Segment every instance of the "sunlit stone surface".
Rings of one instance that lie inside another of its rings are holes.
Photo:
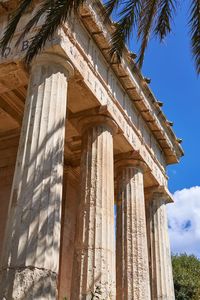
[[[173,202],[168,186],[166,171],[167,165],[177,163],[183,154],[180,144],[161,109],[160,105],[136,65],[129,51],[125,50],[120,64],[114,57],[110,58],[109,43],[113,29],[112,22],[104,23],[104,9],[100,1],[88,2],[81,7],[79,14],[70,18],[47,42],[44,49],[33,62],[31,67],[25,65],[23,59],[32,37],[44,22],[45,16],[41,18],[34,29],[29,31],[16,47],[16,42],[25,25],[35,13],[41,0],[34,0],[20,21],[12,40],[6,49],[5,53],[0,55],[0,266],[0,300],[50,299],[85,300],[95,299],[110,300],[174,300],[173,281],[172,277],[165,202]],[[5,0],[0,2],[0,35],[3,33],[12,12],[20,1]],[[117,207],[117,217],[114,223],[114,203]],[[162,198],[154,196],[158,193],[162,192]]]
[[[9,217],[7,224],[2,254],[1,273],[1,286],[0,291],[1,299],[4,295],[7,299],[51,299],[56,298],[59,263],[60,235],[63,167],[64,149],[64,137],[67,97],[67,79],[70,75],[64,60],[58,56],[49,54],[40,56],[32,68],[25,108],[17,157],[15,171],[10,200],[8,213]]]

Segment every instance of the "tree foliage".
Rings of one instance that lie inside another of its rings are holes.
[[[176,14],[177,8],[180,8],[183,1],[177,0],[106,0],[105,9],[105,21],[114,13],[116,20],[116,29],[113,34],[111,40],[111,54],[116,54],[120,61],[123,52],[125,43],[130,39],[131,33],[135,33],[140,44],[138,64],[141,69],[143,63],[147,46],[152,35],[158,37],[161,42],[171,31],[171,25]],[[43,0],[32,19],[28,21],[23,33],[19,38],[18,42],[37,24],[41,16],[45,15],[45,21],[43,25],[33,38],[25,59],[29,63],[32,59],[44,46],[48,38],[52,37],[55,32],[66,20],[72,12],[76,14],[81,6],[87,0]],[[188,0],[188,29],[191,39],[191,49],[196,66],[197,74],[200,74],[200,0]],[[19,5],[9,22],[4,34],[0,42],[0,47],[3,53],[12,38],[21,17],[33,3],[35,0],[21,0]]]
[[[200,260],[199,260],[194,256],[193,255],[181,254],[182,255],[178,255],[172,256],[173,275],[174,281],[175,294],[176,300],[199,300],[200,298]]]

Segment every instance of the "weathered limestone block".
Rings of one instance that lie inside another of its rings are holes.
[[[168,229],[167,216],[165,196],[161,193],[155,192],[147,197],[146,202],[147,228],[148,233],[149,237],[148,237],[150,245],[149,254],[150,254],[151,288],[152,299],[159,300],[175,300],[173,280],[171,258],[170,246],[168,234]]]
[[[132,159],[127,159],[116,162],[117,176],[117,187],[118,191],[117,196],[117,227],[116,250],[116,254],[117,258],[116,263],[117,269],[116,273],[117,283],[117,300],[150,300],[150,286],[148,260],[147,237],[146,231],[145,208],[144,197],[143,174],[143,164],[139,161]]]
[[[67,81],[72,72],[72,68],[63,57],[50,54],[43,54],[34,62],[31,73],[22,127],[9,207],[8,218],[5,235],[0,270],[0,299],[4,297],[7,299],[56,299],[57,291],[57,282],[59,262],[61,214],[62,190],[64,142],[64,138],[67,96]]]
[[[110,118],[103,116],[95,116],[82,121],[83,131],[83,136],[81,170],[81,201],[79,209],[79,214],[77,220],[77,232],[75,248],[74,264],[71,295],[71,299],[82,300],[96,299],[109,300],[115,300],[115,246],[114,223],[114,185],[113,162],[113,131],[115,128],[115,124]]]

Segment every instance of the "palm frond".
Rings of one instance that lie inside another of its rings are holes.
[[[105,8],[105,21],[107,21],[115,9],[116,10],[117,10],[119,5],[121,1],[119,0],[110,0],[106,2],[104,6]]]
[[[157,12],[159,1],[160,0],[144,0],[143,2],[138,28],[138,39],[141,39],[141,45],[139,54],[138,63],[139,68],[141,68],[143,63],[144,59],[145,52],[148,44],[150,35],[153,25],[154,20]]]
[[[45,22],[38,33],[34,36],[32,40],[29,48],[25,57],[25,62],[28,63],[39,53],[44,46],[47,40],[52,37],[61,24],[65,22],[67,18],[71,13],[72,11],[76,12],[79,8],[83,2],[85,0],[73,0],[69,1],[63,0],[56,0],[52,6],[47,10],[47,14]]]
[[[198,76],[200,73],[200,0],[191,0],[190,11],[190,15],[189,24],[190,28],[191,40],[192,53],[195,61],[196,69]]]
[[[43,5],[41,5],[32,18],[26,25],[22,33],[19,37],[16,43],[16,46],[20,45],[19,44],[30,31],[32,28],[32,27],[36,26],[39,21],[39,20],[43,14],[44,15],[47,12],[49,8],[53,6],[54,1],[52,0],[46,0]]]
[[[119,20],[117,24],[116,25],[116,29],[113,35],[112,34],[111,43],[112,46],[111,51],[111,55],[116,54],[119,61],[120,61],[125,44],[126,41],[130,39],[131,34],[137,23],[138,17],[140,15],[141,9],[141,0],[127,0],[124,4],[124,6],[120,12],[119,15]]]
[[[3,36],[0,42],[0,48],[3,55],[5,51],[7,46],[11,40],[14,34],[18,24],[20,20],[22,15],[24,14],[28,7],[32,4],[33,0],[23,0],[13,14],[13,15],[8,23],[8,24],[5,31]]]
[[[160,41],[161,41],[165,38],[167,34],[171,32],[171,23],[175,13],[176,12],[177,2],[176,0],[161,0],[158,10],[158,16],[156,22],[154,31],[155,35],[159,37]]]

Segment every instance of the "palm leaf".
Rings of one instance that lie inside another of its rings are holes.
[[[119,0],[108,0],[110,1],[106,2],[104,6],[105,6],[105,19],[106,21],[110,19],[109,18],[113,12],[114,11],[116,11],[117,10],[119,5],[121,1]]]
[[[176,12],[177,2],[176,0],[161,0],[160,5],[159,3],[158,15],[155,26],[154,32],[156,36],[159,36],[161,42],[164,38],[165,38],[167,34],[171,32],[171,23],[175,13]]]
[[[28,34],[34,25],[35,26],[36,26],[40,19],[42,15],[44,15],[46,11],[48,11],[49,8],[53,6],[53,0],[46,0],[46,2],[42,5],[40,7],[36,12],[32,18],[26,25],[23,32],[22,33],[19,37],[16,43],[16,45],[17,47],[22,40],[23,40],[27,33]]]
[[[139,53],[138,64],[139,68],[141,68],[143,63],[144,59],[145,52],[149,41],[149,39],[153,25],[154,20],[158,10],[159,0],[144,0],[143,2],[138,28],[138,39],[141,39],[141,45]]]
[[[48,39],[52,37],[58,28],[66,21],[67,17],[69,17],[72,11],[76,12],[77,11],[84,0],[73,0],[69,1],[63,0],[56,0],[52,6],[47,10],[47,14],[45,22],[39,31],[33,38],[31,42],[30,46],[25,57],[25,62],[28,63],[41,51],[45,44]]]
[[[7,46],[13,37],[14,34],[21,17],[32,3],[34,1],[32,0],[23,0],[17,9],[16,9],[7,26],[3,36],[0,42],[0,48],[3,55],[5,51]]]
[[[200,73],[200,0],[193,0],[191,1],[190,12],[190,16],[191,14],[189,21],[190,30],[191,38],[192,53],[195,61],[196,69],[198,76]]]
[[[167,34],[171,32],[171,23],[173,18],[176,11],[177,4],[177,0],[161,0],[158,10],[158,16],[157,18],[155,27],[154,32],[156,36],[159,36],[161,42],[164,38],[165,38]]]
[[[106,10],[105,19],[108,18],[116,9],[118,22],[116,25],[116,29],[111,38],[111,55],[115,53],[120,61],[123,51],[125,42],[129,40],[132,32],[133,32],[137,29],[138,35],[138,39],[141,40],[141,44],[138,62],[140,69],[142,66],[145,53],[149,40],[150,35],[152,31],[162,40],[171,30],[171,23],[175,13],[177,0],[108,0],[105,6]],[[44,0],[32,19],[26,24],[24,31],[20,36],[16,44],[18,44],[25,36],[38,22],[41,17],[45,15],[45,22],[32,39],[30,46],[26,54],[25,60],[29,63],[35,55],[37,55],[44,46],[48,38],[52,37],[58,28],[65,22],[72,12],[76,13],[81,4],[86,0]],[[200,72],[200,0],[190,0],[190,17],[189,22],[191,38],[192,51],[198,75]],[[3,37],[0,42],[0,48],[3,54],[12,38],[19,22],[22,16],[34,1],[35,0],[21,0],[19,6],[15,11],[6,28]]]
[[[120,61],[125,44],[125,42],[129,40],[132,32],[136,26],[137,25],[137,21],[141,11],[141,0],[128,0],[125,2],[123,2],[124,6],[118,15],[119,19],[118,23],[116,25],[116,29],[112,36],[111,41],[112,48],[111,49],[111,55],[116,54],[119,61]]]

